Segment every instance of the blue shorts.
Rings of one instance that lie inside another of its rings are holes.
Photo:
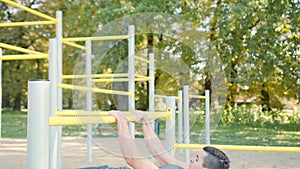
[[[129,167],[126,166],[114,168],[115,167],[110,167],[106,165],[104,166],[91,167],[83,168],[79,168],[82,169],[131,169],[133,168]],[[171,165],[161,166],[160,165],[159,169],[183,169],[183,168],[177,165],[175,165],[169,164]]]
[[[130,167],[125,166],[121,167],[117,167],[117,168],[106,166],[108,165],[103,165],[105,166],[97,166],[93,167],[79,168],[82,169],[133,169]]]

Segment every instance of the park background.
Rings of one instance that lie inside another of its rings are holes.
[[[185,0],[163,1],[156,0],[126,1],[44,1],[19,1],[24,5],[54,17],[56,11],[60,9],[63,13],[63,37],[74,37],[91,36],[104,26],[117,19],[122,17],[145,12],[153,12],[170,14],[188,21],[192,25],[198,27],[199,31],[216,51],[221,60],[226,78],[226,106],[218,127],[212,134],[212,143],[250,145],[300,146],[300,108],[299,104],[300,86],[300,60],[299,55],[300,25],[300,4],[298,0],[280,1],[264,0],[220,1],[222,0],[194,1]],[[27,80],[32,79],[48,79],[48,60],[27,60],[25,61],[4,61],[2,65],[3,109],[2,137],[17,138],[26,138],[26,112],[22,110],[27,108]],[[189,74],[178,74],[179,80],[163,72],[155,72],[156,86],[165,93],[176,95],[178,90],[187,83],[186,78],[191,74],[203,77],[198,80],[188,80],[194,91],[203,94],[205,89],[211,89],[209,72],[199,68],[198,64],[203,62],[189,47],[163,35],[150,33],[143,35],[139,35],[136,39],[137,50],[156,48],[166,50],[173,55],[180,56],[179,60],[188,65],[190,69]],[[55,25],[42,26],[12,27],[0,29],[0,42],[47,53],[49,39],[55,37]],[[2,22],[12,22],[33,21],[39,19],[35,16],[0,2],[1,13],[0,18]],[[113,72],[118,62],[122,61],[126,56],[125,49],[108,53],[109,59],[105,60],[98,73]],[[64,46],[64,74],[73,74],[73,67],[81,52],[71,47]],[[136,109],[146,110],[148,104],[145,96],[147,92],[147,84],[136,85]],[[98,107],[104,110],[114,109],[113,99],[106,95],[100,95],[96,102]],[[79,127],[64,127],[64,136],[84,136],[84,126]],[[65,108],[74,108],[72,91],[65,90],[63,100]],[[195,126],[203,126],[203,116],[199,115]],[[3,49],[3,54],[19,54],[16,52]],[[176,64],[177,59],[165,55],[164,57]],[[108,104],[104,100],[111,100],[112,104]],[[119,45],[125,48],[127,44]]]

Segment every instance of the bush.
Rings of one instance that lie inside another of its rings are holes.
[[[236,106],[224,111],[224,113],[221,118],[221,124],[226,125],[243,125],[261,127],[267,127],[278,128],[280,127],[286,129],[295,130],[299,130],[300,118],[300,113],[298,112],[270,111],[262,111],[262,107],[255,105],[243,105],[239,106]]]

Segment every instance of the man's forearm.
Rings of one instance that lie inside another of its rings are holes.
[[[147,147],[149,151],[156,159],[161,165],[175,164],[184,167],[182,168],[186,168],[189,166],[183,162],[178,160],[169,153],[160,140],[154,131],[149,121],[143,123],[144,139]]]
[[[169,163],[168,162],[164,160],[169,159],[170,154],[167,152],[166,148],[165,148],[160,140],[154,131],[150,123],[151,122],[145,122],[144,124],[143,122],[144,139],[147,147],[149,151],[158,161],[161,165],[165,165]]]

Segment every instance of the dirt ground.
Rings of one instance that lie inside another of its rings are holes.
[[[62,169],[71,169],[92,166],[109,165],[114,167],[127,165],[121,156],[117,138],[101,138],[93,139],[93,162],[87,162],[86,143],[86,139],[82,138],[63,138],[62,143]],[[271,169],[275,168],[282,169],[300,169],[300,153],[288,153],[266,152],[238,151],[226,151],[231,161],[231,169]],[[26,139],[10,139],[2,138],[0,145],[0,169],[26,169],[26,154],[27,144]],[[137,142],[143,155],[147,156],[149,155],[144,146],[142,139],[136,139]],[[183,153],[178,152],[175,156],[179,159],[184,159]],[[195,155],[197,151],[191,151],[191,158]]]

